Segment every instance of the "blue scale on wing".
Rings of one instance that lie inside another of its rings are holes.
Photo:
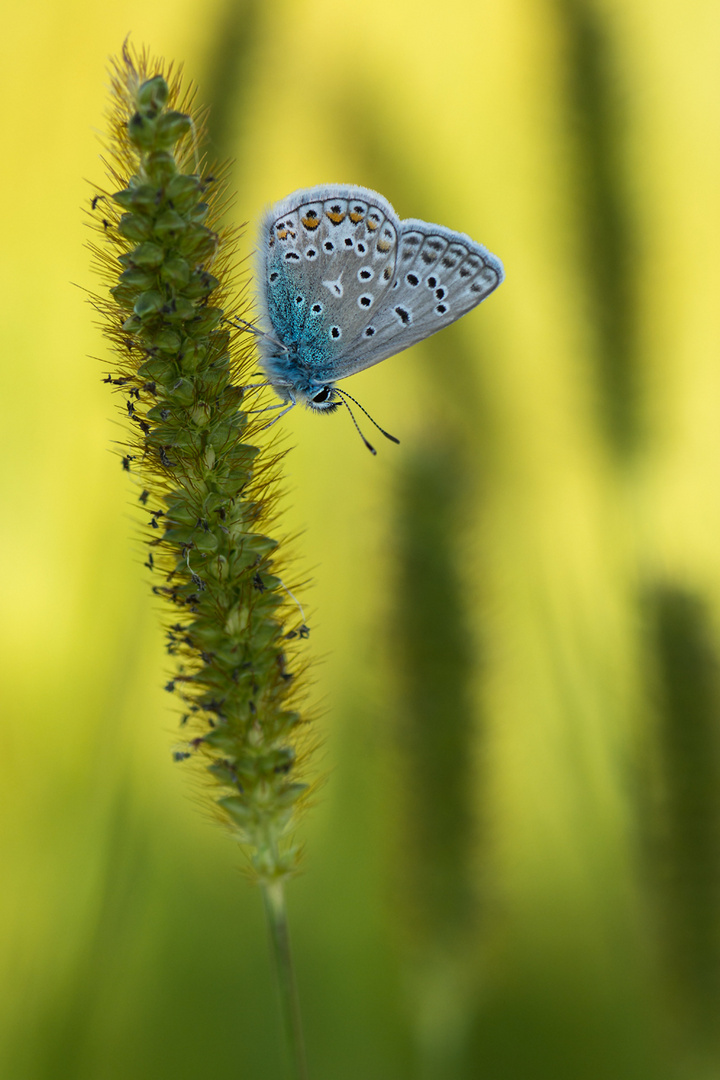
[[[268,262],[268,295],[270,316],[284,343],[289,346],[296,343],[295,363],[299,369],[322,381],[335,379],[337,358],[345,351],[347,341],[358,337],[367,326],[383,294],[387,292],[394,275],[397,231],[384,208],[360,199],[338,198],[304,204],[274,223],[274,233],[279,236]]]

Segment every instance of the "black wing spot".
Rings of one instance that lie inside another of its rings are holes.
[[[410,286],[414,287],[418,285],[420,280],[416,275],[412,273],[408,273],[406,276],[406,281]]]
[[[440,315],[445,314],[448,309],[446,305],[441,303],[436,306],[436,312]]]
[[[400,306],[396,306],[394,310],[403,325],[409,325],[411,318],[411,313],[406,309]]]
[[[445,296],[445,289],[441,287],[441,288],[436,289],[435,294],[436,299],[443,300]]]
[[[360,297],[358,302],[360,306],[367,308],[371,306],[373,301],[373,297],[369,295],[364,295]]]
[[[351,247],[353,246],[353,242],[352,238],[348,237],[346,237],[344,241],[346,247]]]
[[[285,253],[285,259],[288,261],[294,260],[295,261],[299,261],[300,257],[298,253],[293,251],[289,251]]]
[[[435,276],[430,276],[427,280],[427,286],[432,289],[436,287],[437,283],[437,280]]]
[[[369,280],[373,277],[373,273],[370,269],[364,268],[358,272],[358,279],[365,281]]]
[[[329,332],[331,337],[336,340],[341,337],[341,329],[337,326],[332,326]]]
[[[311,306],[311,310],[313,313],[318,314],[322,312],[323,308],[322,303],[317,302]]]
[[[360,241],[357,245],[356,249],[359,254],[365,254],[366,250],[366,246],[362,243]]]
[[[370,337],[374,336],[375,332],[376,332],[374,327],[370,326],[369,325],[364,332],[364,336],[369,337]]]
[[[323,246],[324,246],[325,251],[330,252],[334,251],[335,245],[330,241],[326,241]]]
[[[295,300],[296,305],[301,306],[304,302],[304,297],[300,294],[296,295]]]
[[[269,280],[272,284],[273,283],[278,279],[279,275],[277,271],[273,271],[269,276]]]
[[[316,249],[312,248],[308,248],[305,253],[306,257],[309,259],[314,259],[317,255]]]

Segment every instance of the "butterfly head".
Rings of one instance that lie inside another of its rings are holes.
[[[326,382],[312,376],[298,361],[298,347],[295,343],[279,348],[271,348],[275,344],[271,339],[261,340],[261,366],[267,376],[268,382],[284,402],[295,404],[299,403],[316,412],[334,412],[343,401],[331,382]]]
[[[332,412],[336,410],[342,402],[340,398],[335,391],[332,384],[326,384],[312,389],[306,394],[300,395],[301,399],[306,406],[313,411],[320,412]]]

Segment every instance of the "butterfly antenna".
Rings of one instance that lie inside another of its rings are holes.
[[[357,400],[352,397],[349,393],[336,387],[332,387],[336,392],[350,399],[371,421],[374,425],[386,438],[399,445],[400,440],[389,433],[379,425]],[[349,406],[347,406],[349,411],[350,411]]]
[[[364,436],[350,407],[347,402],[343,402],[347,409],[355,426],[357,431],[365,445],[374,456],[378,453],[375,449]]]

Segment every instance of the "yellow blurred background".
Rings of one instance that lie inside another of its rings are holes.
[[[84,247],[93,183],[103,183],[98,137],[107,103],[107,64],[125,38],[183,66],[211,110],[211,156],[233,159],[234,220],[249,222],[242,250],[249,255],[261,210],[298,187],[345,181],[379,189],[399,212],[463,230],[503,258],[508,280],[484,305],[441,335],[352,379],[347,388],[402,442],[369,456],[343,413],[323,419],[295,409],[282,420],[289,443],[285,529],[303,532],[296,549],[315,585],[301,598],[310,610],[324,788],[302,826],[306,860],[289,898],[313,1080],[703,1078],[720,1075],[720,765],[716,671],[720,593],[720,301],[720,9],[708,0],[415,0],[268,0],[92,3],[31,0],[6,12],[0,46],[4,109],[2,291],[2,685],[0,957],[0,1074],[10,1080],[283,1076],[282,1053],[259,897],[242,879],[238,850],[209,823],[182,766],[171,761],[178,720],[163,686],[168,668],[125,477],[109,447],[123,432],[97,358],[107,355],[84,290],[97,288]]]

